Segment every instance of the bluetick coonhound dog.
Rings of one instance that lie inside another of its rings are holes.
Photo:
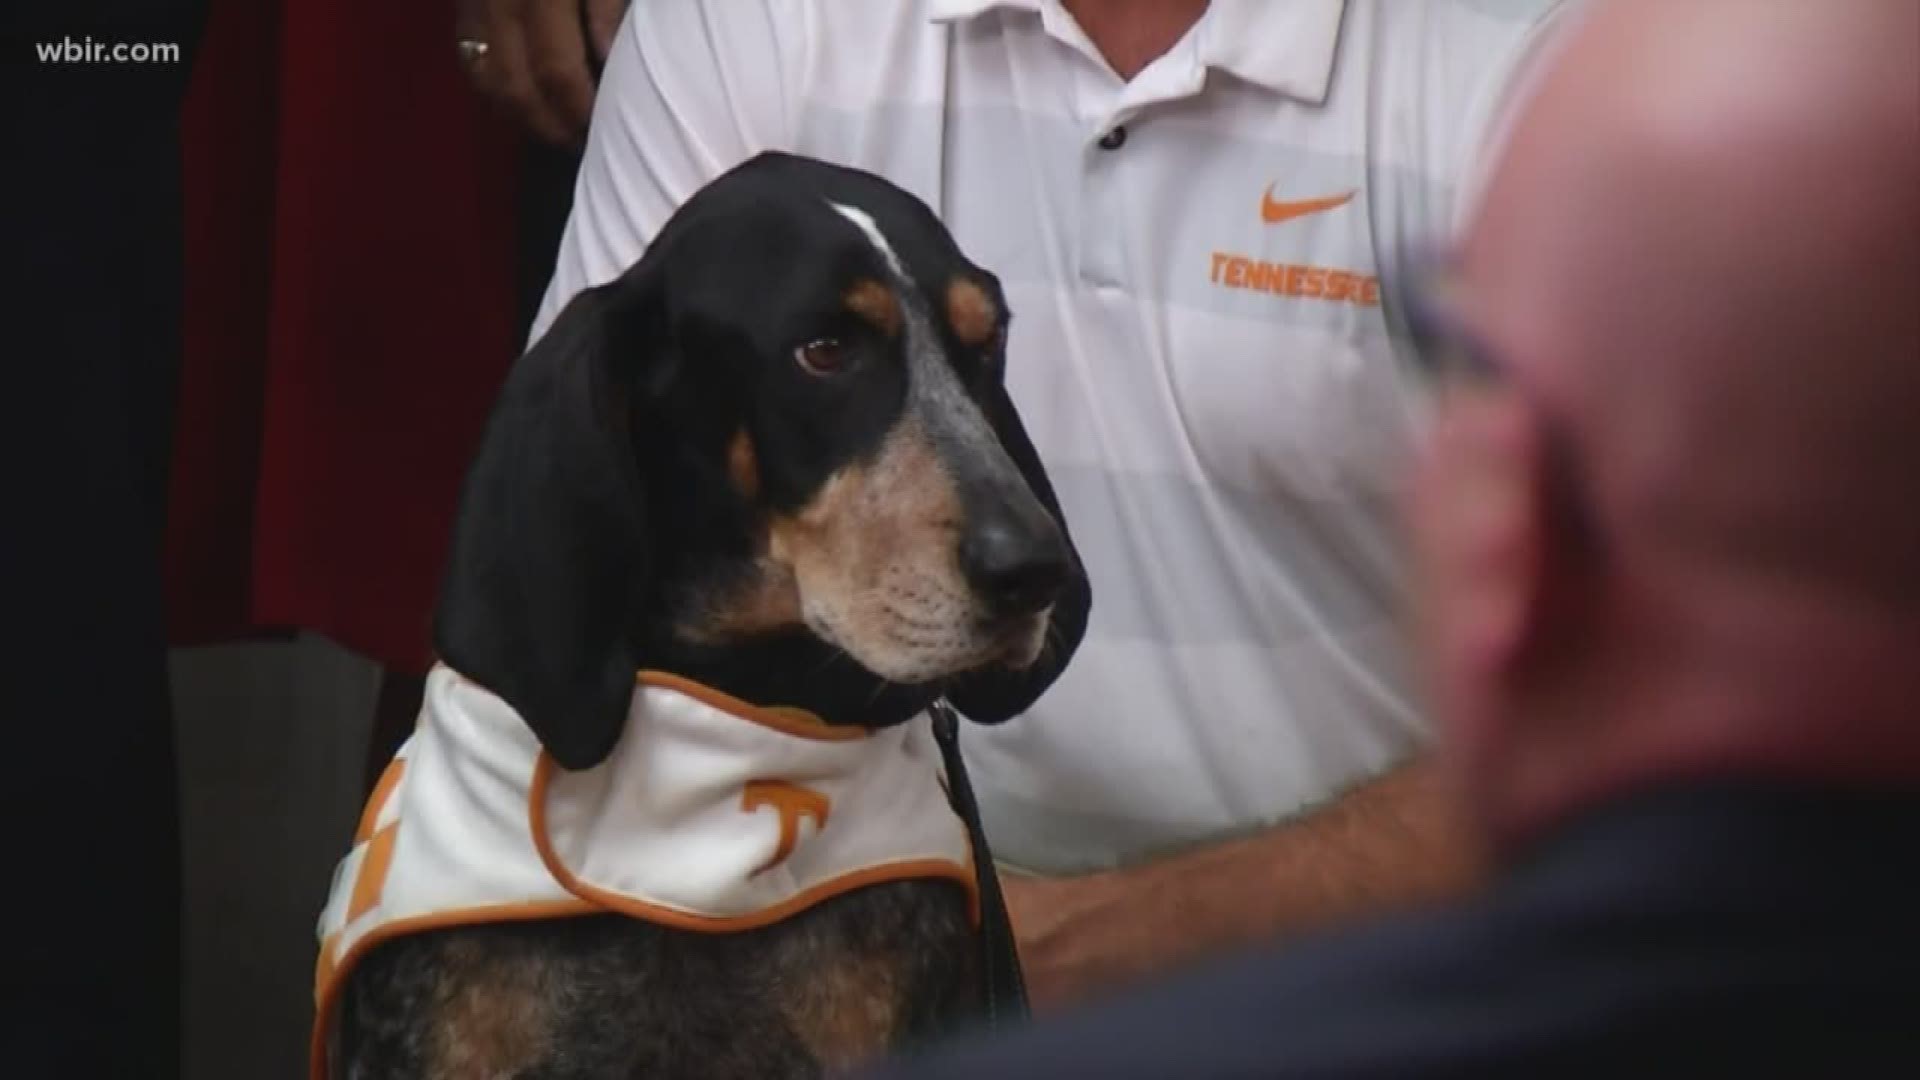
[[[625,275],[578,295],[509,374],[466,480],[434,630],[439,660],[417,728],[376,788],[322,918],[314,1074],[350,1078],[773,1078],[820,1076],[936,1039],[978,1019],[982,1000],[981,899],[991,889],[947,753],[930,750],[928,712],[944,701],[975,722],[998,723],[1024,711],[1059,676],[1086,628],[1090,589],[1050,485],[1004,387],[1009,313],[996,277],[968,260],[928,206],[876,176],[785,154],[763,154],[712,182],[684,204]]]

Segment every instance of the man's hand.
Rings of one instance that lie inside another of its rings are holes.
[[[1423,760],[1362,785],[1312,814],[1250,836],[1136,866],[1064,879],[1002,874],[1002,885],[1032,1005],[1039,1012],[1117,988],[1148,975],[1232,949],[1323,928],[1358,916],[1446,896],[1475,880],[1479,859],[1447,802],[1437,790],[1433,766]]]
[[[467,61],[468,74],[480,92],[497,103],[538,137],[561,146],[579,142],[586,130],[595,93],[595,71],[605,59],[629,0],[458,0],[454,27],[457,40],[484,43],[484,53]]]

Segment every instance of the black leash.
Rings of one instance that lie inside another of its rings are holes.
[[[967,827],[975,869],[981,920],[982,973],[986,1019],[989,1029],[1018,1024],[1028,1019],[1029,1007],[1015,939],[995,866],[958,745],[958,719],[954,708],[941,698],[929,707],[934,737],[940,749],[948,780],[949,797]]]

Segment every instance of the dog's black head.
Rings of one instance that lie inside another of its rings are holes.
[[[767,153],[726,174],[689,199],[625,276],[577,296],[509,375],[465,485],[435,627],[441,658],[515,706],[559,763],[577,769],[600,761],[619,737],[638,668],[668,669],[762,704],[806,707],[833,721],[878,725],[905,720],[942,692],[975,721],[997,722],[1024,710],[1057,676],[1086,628],[1088,587],[1044,472],[1002,385],[1009,316],[996,278],[968,261],[927,206],[878,177],[796,157]]]

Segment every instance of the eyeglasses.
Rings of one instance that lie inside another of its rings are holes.
[[[1418,255],[1386,277],[1383,290],[1389,312],[1397,314],[1415,366],[1423,378],[1436,385],[1460,381],[1483,385],[1513,385],[1506,367],[1465,324],[1458,312],[1463,289],[1454,261],[1441,255]]]
[[[1416,371],[1433,386],[1468,385],[1530,396],[1509,365],[1467,325],[1460,312],[1460,298],[1464,290],[1454,261],[1444,256],[1424,255],[1410,259],[1385,278],[1383,293],[1390,316],[1396,319]],[[1573,441],[1562,420],[1535,398],[1534,405],[1542,426],[1549,507],[1565,539],[1591,555],[1600,553],[1603,539]]]

